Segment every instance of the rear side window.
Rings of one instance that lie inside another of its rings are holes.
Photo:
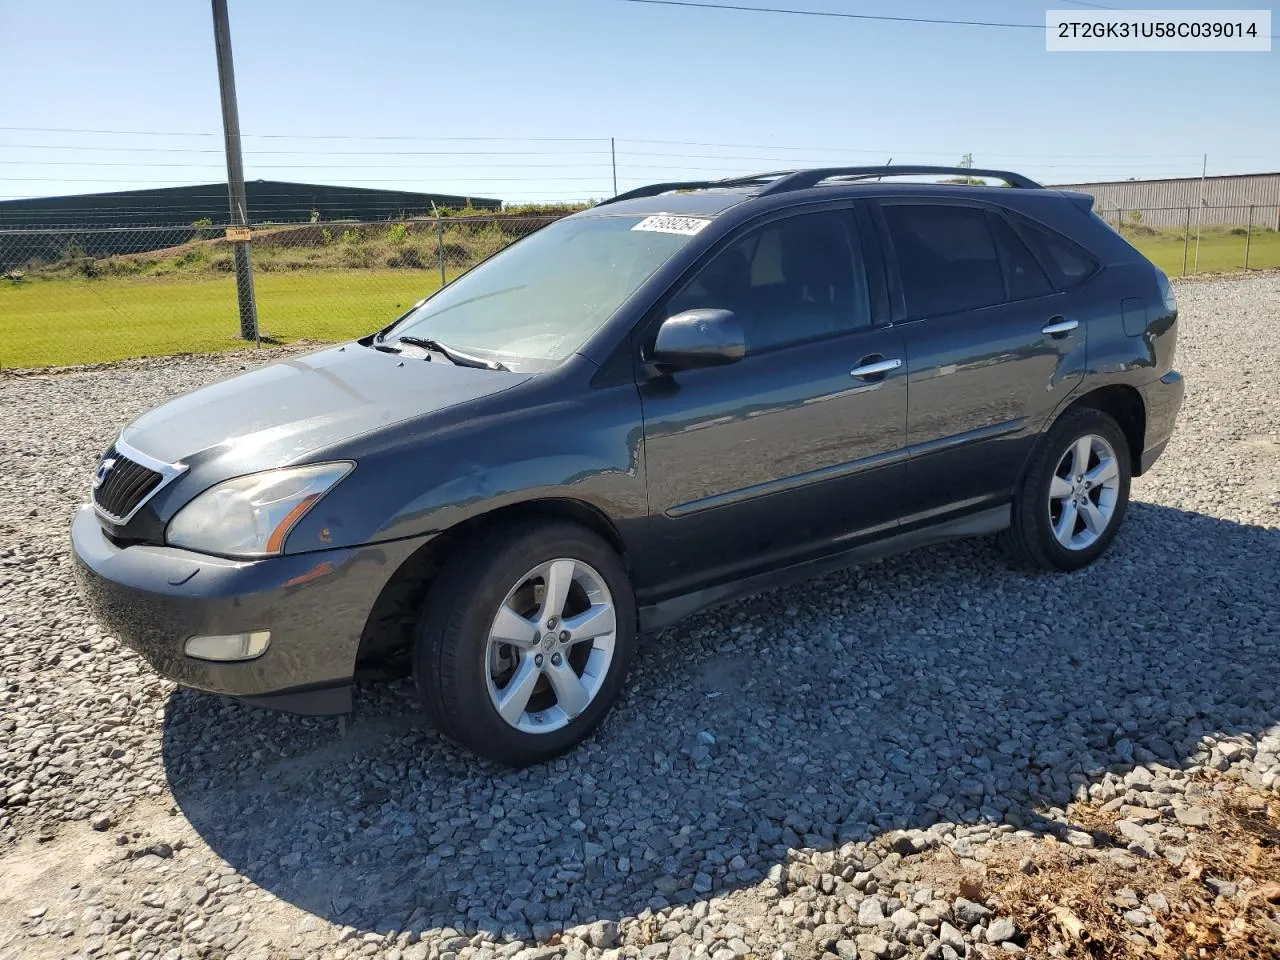
[[[1083,282],[1100,268],[1098,262],[1081,247],[1062,236],[1027,220],[1019,218],[1020,232],[1028,241],[1042,262],[1046,264],[1054,275],[1052,279],[1059,288],[1068,288]]]
[[[1045,273],[1030,250],[1016,234],[1003,217],[992,213],[990,222],[1003,265],[1010,300],[1015,301],[1048,295],[1053,292],[1053,287]]]
[[[985,211],[978,208],[948,205],[906,204],[886,204],[882,208],[898,263],[909,317],[925,317],[999,304],[1005,301],[1004,274]]]

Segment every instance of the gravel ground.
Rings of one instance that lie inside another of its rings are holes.
[[[66,527],[98,453],[126,419],[174,394],[235,372],[245,357],[186,358],[0,382],[0,957],[397,957],[408,958],[693,957],[957,957],[1021,952],[1019,922],[947,891],[914,865],[932,848],[980,875],[995,853],[1054,836],[1100,857],[1179,859],[1189,830],[1208,828],[1195,798],[1204,772],[1233,776],[1272,796],[1280,789],[1280,589],[1280,276],[1181,285],[1183,327],[1178,360],[1190,386],[1174,440],[1152,474],[1135,482],[1127,524],[1110,553],[1090,569],[1061,577],[1013,572],[987,540],[921,551],[695,617],[644,644],[624,700],[594,740],[563,760],[517,773],[488,767],[443,741],[419,718],[407,682],[366,686],[351,718],[300,719],[173,688],[88,619],[71,582]],[[1103,849],[1068,816],[1073,797],[1156,813],[1124,820],[1122,846]],[[1134,911],[1134,933],[1159,937],[1155,909]]]

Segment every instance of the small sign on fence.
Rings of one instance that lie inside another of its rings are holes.
[[[228,241],[235,242],[246,242],[251,240],[251,229],[246,226],[234,226],[226,228],[225,236]]]

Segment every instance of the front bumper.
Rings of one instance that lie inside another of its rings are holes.
[[[180,684],[298,713],[342,713],[351,709],[351,685],[359,643],[367,618],[380,592],[404,560],[430,538],[422,537],[381,544],[249,561],[230,560],[168,547],[138,545],[121,548],[107,538],[91,506],[85,505],[75,514],[71,534],[76,573],[83,593],[98,620],[162,674]],[[271,631],[269,648],[255,660],[222,663],[193,659],[183,653],[184,643],[192,636],[261,631]]]
[[[1146,424],[1144,447],[1136,473],[1140,475],[1150,469],[1163,452],[1172,434],[1178,412],[1185,394],[1185,383],[1181,374],[1176,371],[1171,371],[1158,379],[1138,388],[1143,398],[1146,412]]]

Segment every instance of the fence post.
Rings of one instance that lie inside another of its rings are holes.
[[[1181,276],[1186,277],[1189,242],[1189,236],[1191,216],[1191,207],[1187,208],[1186,222],[1184,232],[1184,248],[1183,252]]]
[[[1246,242],[1243,268],[1246,273],[1249,268],[1249,261],[1252,229],[1254,217],[1254,205],[1249,205],[1249,214],[1246,237]]]
[[[446,283],[446,273],[444,243],[443,218],[437,215],[437,238],[438,258],[441,286],[442,288]]]

